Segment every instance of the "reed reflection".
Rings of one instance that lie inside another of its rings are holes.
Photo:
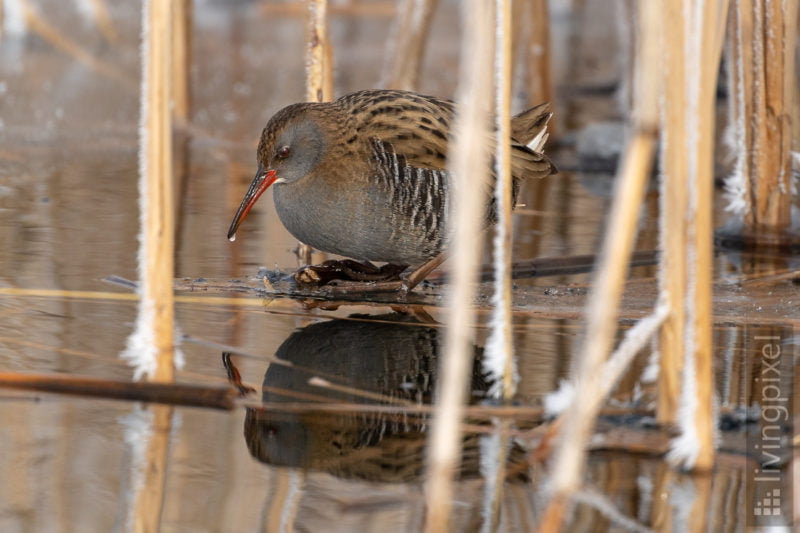
[[[403,407],[430,404],[437,387],[438,358],[444,331],[436,325],[405,314],[392,313],[381,315],[357,315],[310,325],[295,332],[284,341],[274,356],[292,365],[271,364],[264,375],[262,398],[266,408],[248,408],[244,425],[244,435],[251,454],[260,461],[273,465],[323,471],[342,478],[389,482],[404,482],[419,479],[422,474],[428,415],[409,411]],[[461,478],[480,476],[480,434],[468,433],[464,440]],[[469,402],[473,404],[483,401],[491,384],[481,369],[482,348],[475,347]],[[364,409],[339,412],[287,409],[298,402],[305,403],[364,405]],[[369,411],[367,406],[397,406],[397,411],[376,413]],[[515,446],[509,456],[515,463],[522,460],[523,450]],[[322,378],[331,386],[317,386],[311,378]],[[286,404],[287,410],[276,409],[275,404]],[[525,472],[525,467],[513,470]]]

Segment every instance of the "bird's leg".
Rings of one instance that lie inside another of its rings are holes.
[[[238,389],[240,397],[244,397],[251,393],[256,392],[254,388],[244,384],[242,381],[240,372],[231,359],[231,352],[223,352],[222,357],[223,365],[227,374],[229,383]]]
[[[319,265],[311,265],[303,267],[294,274],[295,281],[301,285],[310,285],[321,286],[336,280],[368,282],[387,281],[399,279],[399,275],[406,269],[408,265],[400,265],[388,264],[378,267],[370,263],[363,263],[347,260],[328,260]]]
[[[406,276],[405,275],[400,289],[404,292],[409,292],[428,276],[431,272],[443,263],[446,258],[445,253],[441,253],[418,267]]]

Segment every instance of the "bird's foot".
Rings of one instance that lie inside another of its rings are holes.
[[[310,265],[300,268],[293,276],[299,285],[323,286],[333,281],[350,281],[369,282],[390,281],[400,279],[400,274],[408,267],[404,265],[386,264],[380,267],[367,263],[362,263],[351,260],[328,260],[319,265]]]

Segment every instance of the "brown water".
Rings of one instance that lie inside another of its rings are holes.
[[[325,311],[282,296],[223,302],[214,291],[181,292],[176,311],[182,334],[201,342],[183,342],[187,365],[178,375],[180,382],[213,385],[227,383],[220,349],[207,343],[231,345],[248,354],[231,358],[246,383],[263,390],[268,409],[238,407],[231,411],[176,407],[170,430],[162,531],[280,531],[418,531],[425,517],[422,479],[426,418],[411,409],[379,414],[358,404],[429,402],[435,387],[442,309],[441,289],[421,291],[424,307],[399,315],[386,304],[366,302]],[[111,44],[70,6],[50,1],[41,15],[115,73],[113,78],[80,62],[37,36],[3,36],[0,56],[0,290],[0,372],[55,373],[127,380],[132,371],[119,359],[137,310],[124,289],[101,282],[109,274],[136,280],[137,230],[138,6],[124,2],[110,6],[120,40]],[[617,389],[609,406],[627,414],[603,417],[590,459],[586,487],[570,521],[571,531],[622,530],[624,522],[597,511],[598,499],[641,527],[674,530],[742,531],[754,502],[753,487],[744,481],[758,460],[744,437],[758,432],[758,419],[744,425],[745,409],[756,401],[755,380],[764,370],[761,336],[775,336],[785,352],[793,351],[800,295],[790,280],[738,283],[767,268],[765,258],[719,257],[717,276],[714,368],[724,426],[717,467],[710,477],[691,477],[670,469],[663,460],[664,435],[651,429],[654,389],[639,377],[651,354],[642,352]],[[186,177],[179,196],[177,277],[208,280],[251,279],[260,265],[294,268],[294,240],[282,227],[267,197],[231,244],[224,238],[231,216],[253,172],[256,137],[272,112],[303,97],[303,20],[257,3],[201,3],[196,12],[193,82],[195,109],[191,130],[176,139]],[[125,528],[136,477],[130,472],[142,437],[134,429],[151,410],[135,403],[0,390],[0,531],[101,531]],[[580,330],[580,316],[588,275],[518,281],[514,339],[520,370],[519,406],[535,407],[567,377]],[[548,183],[543,211],[517,215],[516,259],[595,253],[608,203],[601,177],[563,173]],[[578,61],[559,55],[555,70],[564,95],[559,104],[561,126],[571,128],[616,114],[611,95],[567,90],[614,81],[615,63],[609,25],[592,24],[576,42]],[[540,516],[545,469],[528,454],[535,446],[541,417],[530,410],[516,421],[515,439],[509,444],[509,478],[503,491],[499,529],[527,532]],[[375,16],[333,16],[337,93],[378,85],[390,18]],[[456,531],[481,529],[485,485],[480,463],[494,461],[488,447],[492,422],[478,415],[470,417],[454,507]],[[457,76],[458,43],[454,2],[444,2],[437,15],[421,91],[451,96]],[[622,332],[654,305],[653,267],[635,268],[619,327]],[[638,249],[655,248],[656,202],[651,194],[643,218]],[[473,403],[480,405],[490,384],[477,365],[471,386]],[[356,405],[336,412],[303,410],[297,401]],[[786,357],[781,384],[793,398],[796,369]],[[570,20],[557,10],[557,42],[565,42]],[[10,294],[9,288],[64,290],[62,295]],[[793,448],[783,440],[780,456],[784,474],[791,469]],[[478,359],[487,333],[485,309],[475,336]],[[610,18],[591,2],[589,13],[577,23]],[[313,375],[349,389],[309,385]],[[556,158],[567,167],[574,157],[565,149]],[[781,258],[777,270],[795,268],[791,258]],[[293,368],[269,362],[271,356],[295,363]],[[383,402],[364,395],[364,390],[383,395]],[[105,291],[94,298],[73,291]]]

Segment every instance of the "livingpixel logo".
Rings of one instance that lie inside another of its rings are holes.
[[[792,405],[793,358],[790,353],[784,353],[781,335],[753,336],[754,345],[749,353],[760,363],[760,369],[754,379],[753,399],[760,406],[760,416],[757,430],[748,432],[748,451],[757,463],[748,479],[752,505],[747,522],[751,526],[789,526],[792,516],[790,506],[792,502],[791,469],[785,468],[784,455],[791,445]]]

